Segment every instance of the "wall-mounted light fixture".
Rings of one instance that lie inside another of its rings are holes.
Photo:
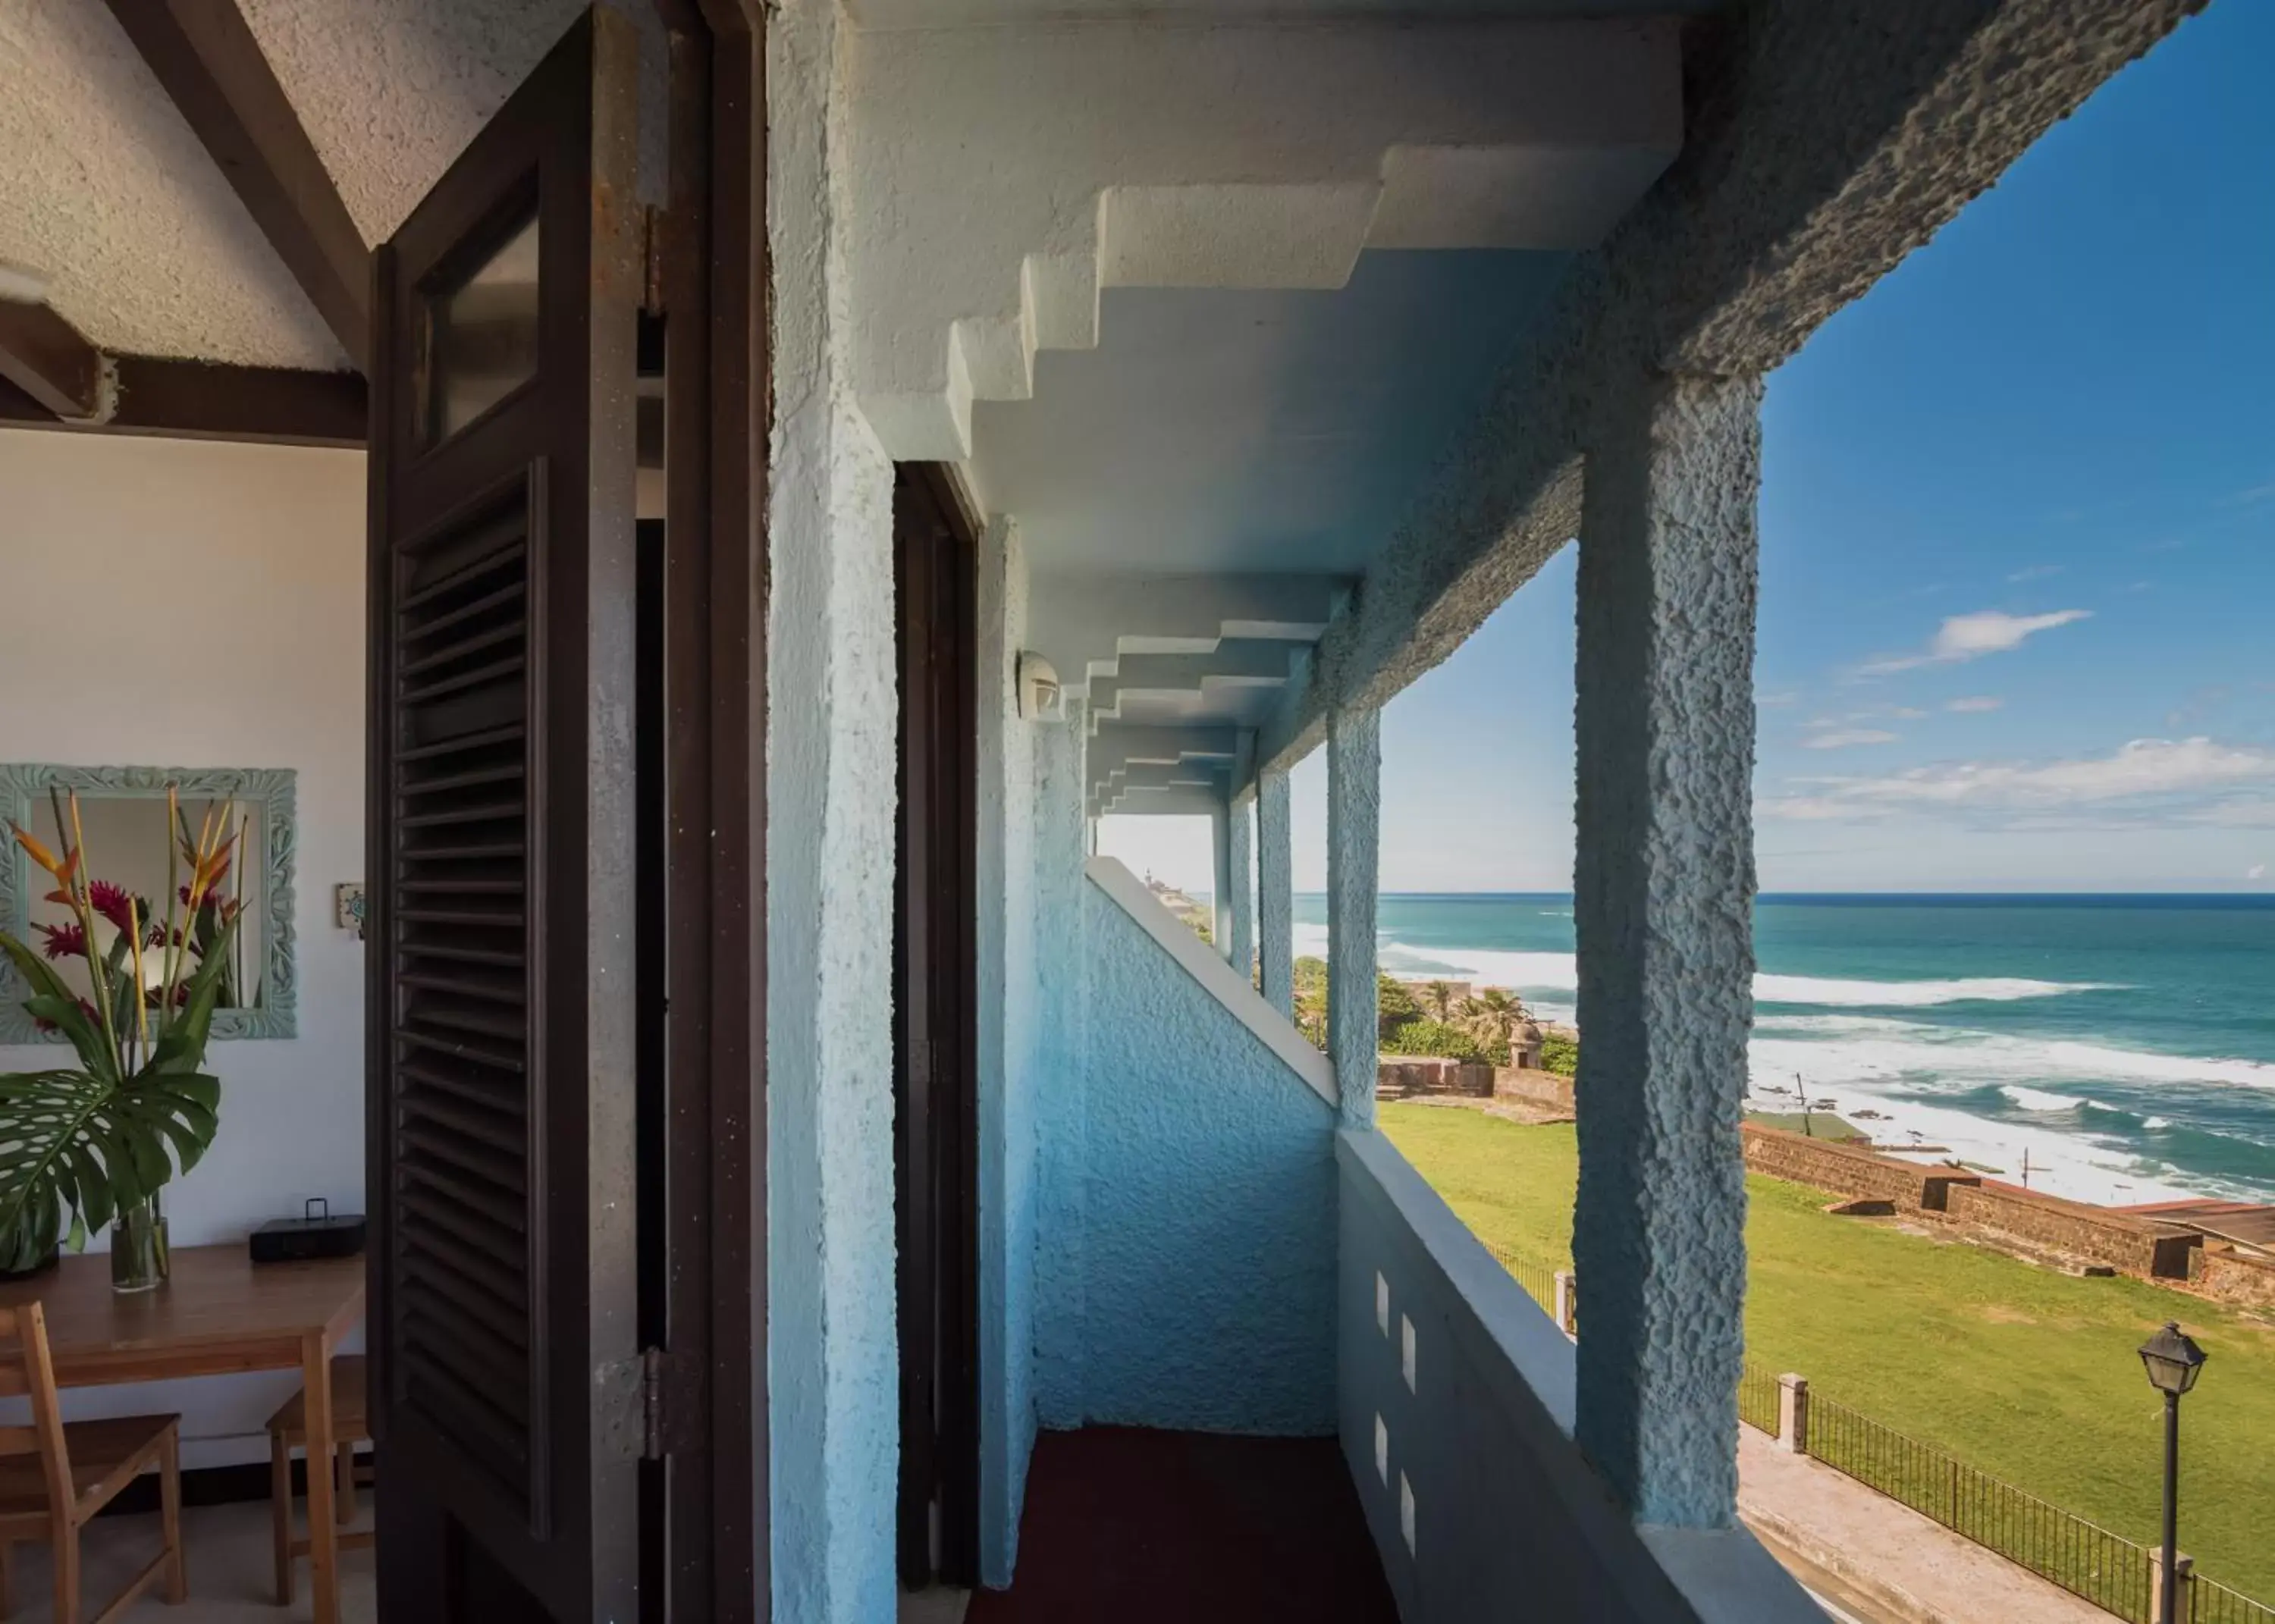
[[[1017,657],[1016,678],[1018,710],[1021,719],[1032,721],[1054,719],[1061,714],[1062,688],[1058,675],[1050,661],[1032,651],[1022,651]]]

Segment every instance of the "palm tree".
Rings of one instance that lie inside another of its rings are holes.
[[[1519,997],[1503,988],[1485,986],[1471,996],[1463,1006],[1464,1024],[1488,1042],[1509,1045],[1512,1062],[1515,1059],[1514,1041],[1518,1029],[1531,1018]]]
[[[1454,985],[1445,980],[1434,980],[1423,984],[1419,989],[1420,1001],[1433,1019],[1442,1024],[1449,1021],[1454,1005],[1455,992]]]

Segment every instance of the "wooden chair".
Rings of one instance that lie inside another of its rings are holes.
[[[295,1447],[308,1450],[303,1392],[295,1394],[268,1422],[272,1448],[272,1514],[276,1603],[281,1607],[293,1605],[296,1560],[310,1552],[309,1540],[293,1536],[291,1453]],[[330,1366],[334,1440],[326,1465],[334,1471],[336,1522],[344,1527],[356,1517],[355,1443],[368,1438],[366,1363],[362,1356],[335,1356]],[[343,1550],[372,1545],[372,1530],[340,1534],[336,1544]],[[316,1452],[308,1451],[309,1470],[316,1469]]]
[[[46,1540],[53,1549],[56,1624],[80,1622],[80,1530],[140,1474],[155,1465],[161,1476],[162,1550],[93,1622],[105,1624],[120,1617],[162,1572],[167,1603],[179,1605],[187,1597],[181,1540],[178,1415],[132,1416],[64,1424],[60,1418],[55,1379],[42,1306],[35,1302],[18,1309],[0,1309],[0,1342],[16,1342],[34,1417],[31,1426],[0,1426],[0,1617],[12,1610],[9,1555],[16,1541]]]

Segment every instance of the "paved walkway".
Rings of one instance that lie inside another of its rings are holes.
[[[1765,1433],[1740,1426],[1740,1514],[1783,1560],[1791,1555],[1839,1582],[1844,1609],[1886,1624],[1969,1624],[1994,1619],[2003,1624],[2112,1624],[2109,1614],[1818,1462],[1786,1454]]]

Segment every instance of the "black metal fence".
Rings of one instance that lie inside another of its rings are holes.
[[[1508,1272],[1544,1311],[1553,1317],[1555,1309],[1554,1269],[1487,1242],[1487,1248]]]
[[[1748,1361],[1742,1367],[1738,1395],[1740,1421],[1773,1437],[1780,1431],[1780,1382],[1776,1376]]]
[[[2275,1624],[2275,1610],[2213,1581],[2199,1577],[2190,1580],[2187,1616],[2191,1624]]]
[[[1806,1446],[1811,1456],[2132,1624],[2148,1624],[2155,1617],[2151,1589],[2155,1574],[2150,1550],[1971,1468],[1939,1448],[1904,1435],[1811,1393]]]
[[[2155,1624],[2157,1567],[2152,1548],[2124,1537],[1969,1466],[1937,1446],[1894,1431],[1811,1390],[1807,1410],[1805,1451],[1809,1455],[2131,1624]],[[2185,1616],[2189,1624],[2275,1624],[2275,1609],[2200,1575],[2189,1579]],[[1742,1365],[1738,1396],[1740,1421],[1773,1437],[1780,1432],[1781,1382],[1773,1373],[1749,1361]],[[1554,1313],[1554,1269],[1488,1243],[1493,1255],[1546,1312]]]

